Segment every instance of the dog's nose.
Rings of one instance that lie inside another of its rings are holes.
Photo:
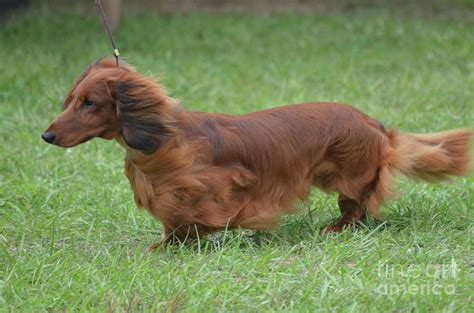
[[[54,142],[55,138],[55,134],[53,132],[49,131],[46,132],[41,135],[42,139],[44,140],[48,143],[50,143],[50,144]]]

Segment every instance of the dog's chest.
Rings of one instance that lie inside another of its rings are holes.
[[[183,204],[177,197],[183,189],[179,188],[177,185],[177,175],[155,175],[149,176],[144,173],[132,162],[126,159],[125,162],[125,173],[129,181],[134,194],[134,199],[138,207],[147,209],[153,216],[163,221],[168,220],[171,215],[177,215],[176,209],[172,209]]]
[[[153,185],[146,175],[137,168],[133,163],[126,159],[125,162],[125,174],[129,181],[132,189],[134,193],[134,198],[137,206],[141,208],[145,208],[151,212],[152,212],[154,199],[154,194]]]

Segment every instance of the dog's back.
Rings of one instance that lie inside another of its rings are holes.
[[[221,114],[197,113],[187,112],[182,126],[189,140],[202,140],[208,144],[200,144],[201,149],[209,149],[204,155],[213,156],[205,161],[216,167],[238,166],[251,172],[254,179],[246,185],[246,192],[240,202],[248,204],[239,211],[239,218],[234,222],[240,226],[254,228],[265,228],[277,222],[279,214],[291,212],[295,198],[305,199],[311,186],[315,185],[328,192],[338,192],[349,198],[360,198],[367,187],[376,177],[383,154],[383,149],[388,143],[386,132],[381,124],[351,106],[332,103],[305,103],[274,108],[238,116],[232,116]]]

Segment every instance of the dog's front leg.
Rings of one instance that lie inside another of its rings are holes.
[[[153,252],[158,248],[167,244],[171,243],[175,244],[184,243],[188,243],[203,237],[207,234],[215,230],[211,228],[201,225],[197,224],[192,224],[190,225],[181,225],[174,228],[169,228],[165,226],[163,239],[159,242],[150,245],[147,249],[148,252]]]
[[[162,240],[160,242],[154,243],[148,246],[146,250],[146,252],[154,252],[156,249],[164,246],[171,242],[173,239],[173,237],[172,230],[165,226]]]

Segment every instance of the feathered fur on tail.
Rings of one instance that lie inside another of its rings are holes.
[[[400,133],[395,137],[396,145],[394,158],[392,166],[407,176],[418,178],[431,182],[439,181],[447,179],[450,175],[459,176],[467,174],[470,168],[473,156],[470,152],[470,139],[473,134],[472,131],[465,129],[458,129],[449,131],[429,134],[418,134]]]
[[[393,178],[398,172],[410,177],[423,179],[430,182],[434,182],[448,179],[450,175],[459,176],[468,174],[474,157],[470,150],[470,140],[473,132],[466,129],[458,129],[449,131],[429,134],[419,134],[401,133],[394,131],[387,134],[389,139],[390,144],[385,153],[384,160],[380,167],[378,179],[372,192],[366,201],[366,205],[371,214],[377,217],[381,217],[379,210],[380,205],[386,198],[390,198],[393,194],[392,186]]]

